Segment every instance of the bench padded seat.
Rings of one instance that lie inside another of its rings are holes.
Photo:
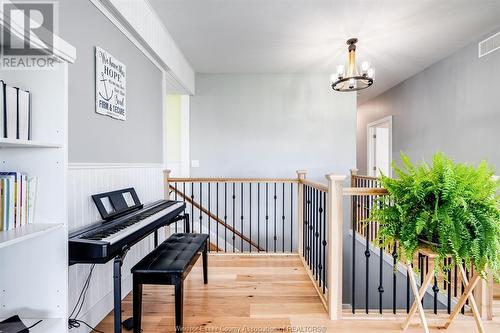
[[[177,233],[171,236],[132,268],[132,273],[140,273],[152,274],[156,273],[165,274],[170,274],[175,273],[180,274],[184,272],[197,252],[203,251],[208,237],[209,236],[205,234]]]

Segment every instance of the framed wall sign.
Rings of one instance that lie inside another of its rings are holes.
[[[96,66],[95,64],[96,107],[96,112],[99,114],[106,115],[119,120],[126,120],[126,66],[115,58],[111,54],[96,46],[95,50]]]

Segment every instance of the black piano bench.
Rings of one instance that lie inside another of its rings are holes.
[[[131,269],[133,276],[133,319],[134,333],[141,333],[142,289],[143,284],[170,285],[175,285],[175,312],[176,332],[181,332],[183,324],[183,284],[184,280],[187,276],[199,257],[201,251],[203,262],[203,272],[204,284],[208,283],[207,261],[208,239],[208,234],[177,233],[172,235],[144,258]]]

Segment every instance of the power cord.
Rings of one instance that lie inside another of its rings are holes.
[[[76,303],[74,308],[69,316],[68,323],[68,328],[71,329],[80,327],[82,323],[89,328],[94,332],[101,333],[105,333],[99,330],[98,330],[90,325],[84,321],[77,319],[83,307],[85,300],[86,295],[89,288],[92,275],[93,271],[95,267],[95,264],[92,264],[91,268],[84,285]],[[78,312],[76,310],[78,307]]]
[[[42,322],[44,320],[40,320],[36,322],[35,323],[28,327],[27,326],[27,330],[28,330],[34,327]]]

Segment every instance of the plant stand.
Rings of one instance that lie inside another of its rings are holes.
[[[422,255],[427,256],[429,260],[429,268],[419,290],[418,288],[413,269],[409,261],[406,265],[410,281],[410,285],[415,299],[413,304],[405,320],[402,325],[402,329],[406,330],[410,324],[411,319],[417,310],[418,310],[421,323],[425,333],[429,333],[429,329],[422,304],[423,297],[434,276],[435,259],[439,256],[433,251],[426,248],[421,248],[419,251]],[[439,326],[439,328],[447,329],[457,316],[467,299],[469,299],[476,325],[480,333],[486,333],[472,292],[480,280],[480,277],[475,271],[470,281],[468,280],[464,269],[462,265],[459,265],[463,283],[465,288],[455,307],[443,326]]]

